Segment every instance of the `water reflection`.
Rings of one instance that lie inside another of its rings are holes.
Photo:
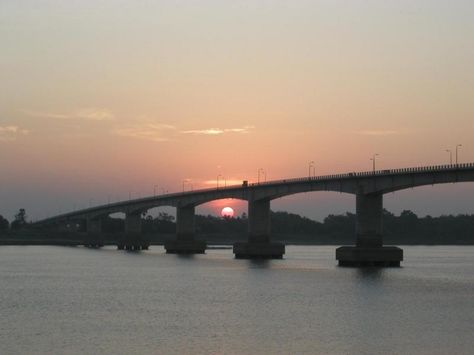
[[[384,275],[384,273],[386,269],[382,267],[363,267],[361,268],[356,268],[356,275],[359,280],[363,280],[378,281],[382,279]]]
[[[269,268],[271,267],[270,262],[270,260],[266,259],[248,259],[247,262],[248,267],[251,269],[264,269]]]

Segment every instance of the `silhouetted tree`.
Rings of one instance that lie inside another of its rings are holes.
[[[156,234],[164,233],[168,234],[176,232],[176,225],[174,222],[174,217],[165,212],[159,212],[158,216],[155,218],[148,214],[142,222],[142,229],[144,233],[158,233]]]
[[[11,224],[11,228],[16,230],[17,229],[23,228],[27,223],[27,219],[26,210],[22,208],[21,208],[17,214],[15,215],[14,220]]]
[[[0,233],[5,232],[9,227],[9,223],[7,219],[5,219],[1,214],[0,216]]]

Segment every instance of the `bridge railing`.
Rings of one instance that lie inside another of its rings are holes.
[[[395,169],[389,169],[360,172],[354,172],[335,174],[294,178],[255,183],[250,184],[250,186],[270,185],[284,183],[315,181],[321,181],[339,179],[344,179],[360,177],[383,176],[410,173],[416,173],[444,171],[450,171],[464,169],[470,169],[474,168],[474,163],[462,163],[460,164],[437,165],[418,167],[414,167]]]

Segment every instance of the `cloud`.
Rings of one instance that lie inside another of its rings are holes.
[[[227,129],[213,128],[197,130],[188,130],[182,131],[180,132],[184,134],[205,135],[219,135],[227,133],[241,133],[245,134],[251,132],[249,131],[255,127],[253,126],[245,126],[241,128],[231,128]]]
[[[216,135],[223,134],[224,132],[224,130],[216,128],[209,128],[211,129],[195,130],[191,130],[181,131],[181,133],[186,134],[208,135]]]
[[[170,131],[177,130],[174,126],[167,124],[147,123],[139,124],[115,128],[112,132],[115,135],[125,137],[148,140],[156,142],[163,142],[172,140],[169,136]]]
[[[115,115],[109,110],[104,108],[84,108],[68,113],[61,113],[43,112],[28,110],[22,110],[23,113],[34,117],[39,117],[57,119],[81,119],[95,121],[110,121],[115,119]]]
[[[98,109],[90,108],[88,109],[84,109],[80,110],[75,113],[75,117],[76,117],[89,120],[100,121],[108,121],[116,119],[114,115],[110,110],[106,109]]]
[[[13,125],[8,125],[10,126],[0,126],[0,141],[13,141],[17,139],[20,136],[28,135],[29,131]]]
[[[393,130],[363,130],[359,131],[356,131],[355,133],[360,135],[375,136],[384,136],[401,134],[397,131]]]

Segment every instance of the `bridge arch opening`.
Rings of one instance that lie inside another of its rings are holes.
[[[274,212],[285,212],[297,214],[315,221],[322,222],[328,215],[340,215],[348,213],[355,213],[355,196],[352,194],[329,191],[311,191],[309,192],[302,192],[276,198],[271,201],[271,210]]]
[[[474,182],[459,182],[457,183],[450,183],[430,185],[424,185],[400,190],[384,194],[384,208],[397,215],[406,210],[410,210],[420,217],[429,215],[434,217],[444,215],[470,214],[474,214]]]
[[[154,207],[144,212],[142,216],[142,230],[144,234],[163,235],[174,235],[176,231],[176,208],[168,206],[157,206],[159,207]]]
[[[125,229],[125,213],[119,212],[114,212],[116,213],[112,213],[105,216],[101,219],[101,224],[102,232],[106,233],[113,234],[123,233]]]
[[[248,228],[248,222],[247,218],[248,212],[248,204],[246,200],[226,198],[210,201],[200,205],[196,209],[196,216],[195,220],[196,232],[199,235],[204,235],[208,243],[219,244],[225,242],[233,242],[237,240],[245,240]],[[234,212],[233,217],[222,217],[222,211],[226,208],[231,208]]]
[[[198,205],[196,209],[196,215],[202,215],[206,216],[208,215],[218,217],[222,217],[222,210],[225,208],[231,208],[234,212],[233,218],[242,217],[243,214],[246,215],[248,210],[248,204],[246,200],[237,199],[229,198],[214,200]]]

